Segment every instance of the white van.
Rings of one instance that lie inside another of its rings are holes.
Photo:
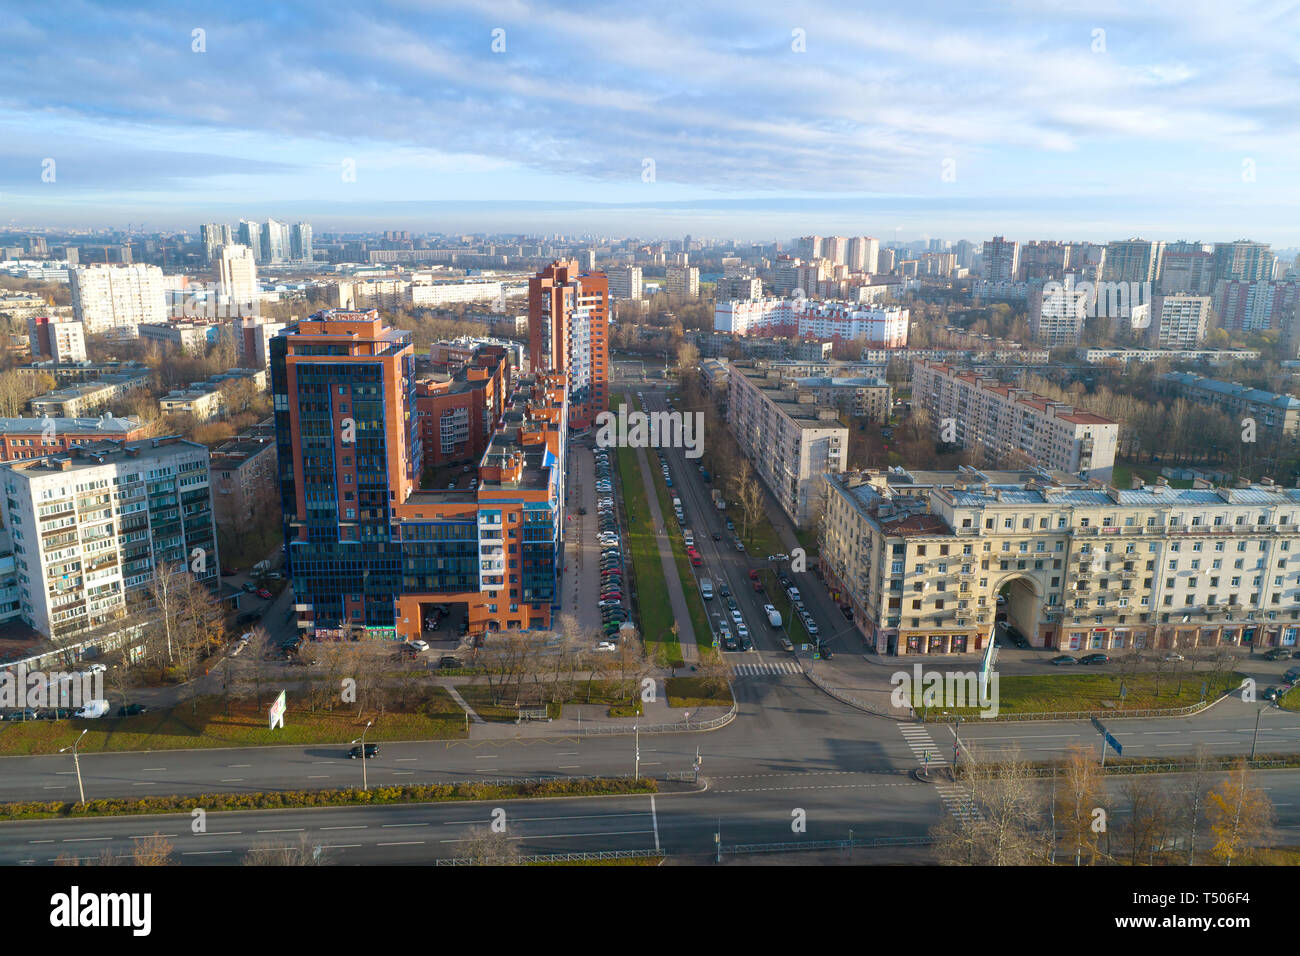
[[[713,585],[710,578],[700,578],[700,587],[702,595],[705,600],[711,600],[714,595]]]
[[[109,704],[107,700],[98,699],[90,701],[80,710],[76,712],[75,717],[85,719],[95,719],[105,716],[108,712],[109,708]]]

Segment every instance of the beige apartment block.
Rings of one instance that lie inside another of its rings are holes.
[[[1120,489],[1059,474],[967,471],[913,475],[902,471],[827,475],[827,501],[820,531],[822,567],[831,596],[850,612],[868,647],[880,654],[953,654],[983,650],[1000,615],[1024,633],[1034,647],[1070,652],[1252,645],[1256,647],[1293,646],[1300,631],[1300,490],[1265,483],[1174,489],[1163,483]]]

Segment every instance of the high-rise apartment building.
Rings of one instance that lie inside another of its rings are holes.
[[[76,319],[84,324],[86,333],[91,334],[114,332],[129,337],[135,337],[136,326],[142,323],[163,323],[167,321],[167,291],[162,270],[155,266],[140,264],[118,266],[101,264],[75,268],[69,274],[72,305]]]
[[[605,273],[581,274],[576,262],[556,260],[529,280],[530,368],[534,371],[553,371],[565,373],[568,381],[571,424],[576,428],[588,428],[598,413],[608,409],[609,369],[608,337],[609,291]]]
[[[1268,244],[1246,240],[1239,240],[1226,243],[1215,243],[1213,247],[1213,263],[1214,281],[1229,281],[1252,282],[1273,280],[1274,276],[1276,257]]]
[[[350,636],[403,640],[417,639],[445,607],[454,626],[472,633],[513,628],[548,628],[559,605],[558,577],[563,546],[567,423],[564,374],[543,373],[514,382],[482,455],[433,467],[420,483],[424,455],[411,334],[385,327],[377,312],[330,310],[298,323],[272,341],[272,374],[281,495],[298,626],[309,638],[338,639]]]
[[[879,240],[871,237],[853,237],[848,240],[847,263],[851,271],[874,274],[878,271],[879,261]]]
[[[1160,284],[1161,291],[1166,294],[1179,294],[1196,296],[1211,295],[1214,289],[1214,254],[1208,245],[1197,242],[1174,242],[1166,245],[1163,260]]]
[[[1158,283],[1161,277],[1164,243],[1136,238],[1108,243],[1101,277],[1104,281],[1137,283]]]
[[[229,316],[239,316],[256,313],[259,297],[259,291],[255,259],[252,250],[241,244],[229,244],[221,247],[217,254],[215,266],[218,300],[222,310],[219,314]]]
[[[290,228],[288,224],[279,222],[273,219],[268,219],[261,227],[261,257],[259,261],[264,264],[273,264],[283,262],[291,256],[291,247]]]
[[[622,300],[641,300],[643,293],[642,267],[632,266],[625,267],[613,267],[606,270],[610,298]]]
[[[1192,349],[1204,339],[1211,310],[1211,298],[1207,296],[1175,295],[1161,295],[1154,298],[1151,312],[1150,343],[1153,348],[1166,349]]]
[[[230,225],[213,223],[201,225],[201,234],[204,247],[205,262],[212,263],[219,249],[223,246],[232,242],[232,231]]]
[[[313,259],[313,250],[312,227],[309,223],[296,223],[292,227],[290,239],[290,255],[293,260],[309,262]]]
[[[247,247],[251,250],[256,262],[263,262],[261,253],[262,245],[261,240],[262,232],[260,223],[246,220],[241,220],[235,232],[235,241]]]
[[[129,441],[109,440],[73,447],[69,452],[0,464],[0,483],[6,495],[5,526],[13,531],[14,550],[22,570],[19,580],[23,620],[52,639],[60,640],[107,625],[124,616],[129,602],[152,585],[156,569],[189,574],[215,589],[220,565],[209,483],[209,451],[204,445],[173,437]]]
[[[668,267],[666,271],[666,291],[671,294],[693,297],[699,297],[699,268],[686,266],[684,267]]]
[[[1062,280],[1069,270],[1071,245],[1061,242],[1035,241],[1024,244],[1020,250],[1018,273],[1018,279],[1032,281]]]
[[[1015,241],[1008,241],[999,236],[983,243],[983,274],[985,279],[994,282],[1011,282],[1017,280],[1019,271],[1020,244]]]

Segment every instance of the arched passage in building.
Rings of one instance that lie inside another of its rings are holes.
[[[1013,646],[1018,643],[1015,639],[1017,632],[1031,646],[1038,646],[1038,632],[1043,598],[1038,585],[1032,578],[1022,575],[1014,575],[999,581],[995,588],[996,620],[999,629]]]

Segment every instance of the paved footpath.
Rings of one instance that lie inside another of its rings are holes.
[[[686,600],[677,569],[655,487],[646,450],[640,447],[636,453],[648,503],[674,619],[678,627],[678,637],[683,662],[689,663],[698,659],[696,640]]]

